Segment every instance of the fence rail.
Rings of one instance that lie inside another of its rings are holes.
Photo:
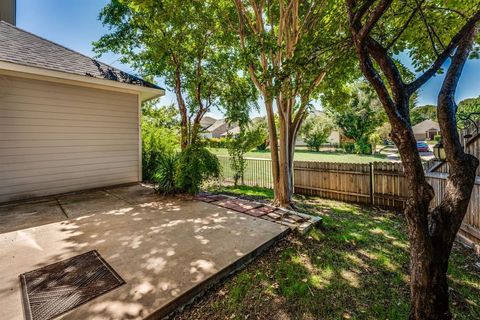
[[[241,184],[249,186],[253,186],[267,188],[273,188],[273,181],[271,171],[271,159],[246,158],[246,167],[243,180]],[[222,167],[222,175],[223,181],[229,184],[234,183],[234,174],[231,168],[230,158],[227,156],[218,156],[218,158]]]
[[[313,195],[335,200],[400,209],[404,208],[408,191],[406,179],[402,163],[377,162],[368,164],[330,163],[307,161],[294,161],[294,190],[296,194]],[[480,253],[480,177],[478,177],[473,191],[469,207],[459,234]],[[271,169],[271,160],[267,159],[246,158],[247,164],[243,185],[273,188]],[[446,184],[448,173],[442,172],[426,172],[427,179],[435,191],[435,197],[431,205],[438,205],[442,199]],[[233,173],[230,167],[229,157],[218,157],[222,165],[223,178],[226,183],[233,184]]]
[[[402,165],[398,163],[377,162],[368,164],[334,163],[328,163],[304,161],[295,161],[294,166],[294,185],[296,193],[310,195],[315,195],[336,200],[366,204],[371,204],[379,206],[402,209],[405,203],[407,191],[405,177]]]
[[[458,234],[465,243],[473,247],[476,252],[480,254],[480,178],[478,175],[472,192],[470,202],[460,230]],[[435,189],[435,196],[431,203],[431,207],[439,205],[443,197],[446,186],[448,174],[446,173],[426,173],[428,183]]]

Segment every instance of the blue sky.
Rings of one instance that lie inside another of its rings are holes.
[[[110,1],[106,0],[17,0],[17,26],[31,32],[89,56],[93,56],[92,49],[92,42],[97,40],[108,31],[97,18],[102,7]],[[457,100],[480,96],[480,59],[467,62],[457,90]],[[419,104],[435,104],[437,95],[443,79],[440,75],[429,81],[422,89],[419,96]],[[121,65],[117,60],[117,56],[110,54],[105,54],[100,60],[128,72],[135,73],[129,66]],[[161,104],[175,103],[175,95],[167,89],[167,94],[162,99]],[[218,117],[222,116],[220,112],[214,110],[211,115]]]

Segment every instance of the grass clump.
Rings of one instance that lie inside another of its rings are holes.
[[[379,209],[369,208],[316,198],[311,198],[296,202],[302,211],[323,217],[323,227],[311,230],[306,236],[290,236],[235,276],[213,290],[193,307],[176,316],[177,319],[337,319],[407,319],[409,312],[409,249],[406,224],[402,215]],[[456,319],[480,319],[480,271],[474,266],[478,258],[471,251],[456,244],[453,250],[448,273],[451,297],[451,309]],[[251,195],[267,194],[266,200],[271,199],[271,195],[257,188],[236,187],[223,190],[233,193],[241,191]]]

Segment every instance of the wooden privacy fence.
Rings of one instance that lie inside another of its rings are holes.
[[[305,161],[294,161],[294,191],[299,194],[320,196],[324,198],[348,202],[354,202],[398,209],[404,209],[408,189],[402,163],[378,162],[367,164],[332,163]],[[480,177],[478,176],[473,190],[471,200],[459,234],[463,241],[480,253]],[[247,162],[243,185],[273,188],[271,169],[271,161],[267,159],[246,158]],[[426,172],[427,179],[435,191],[435,197],[431,204],[433,206],[438,205],[442,199],[446,184],[448,173],[442,172]],[[229,157],[218,157],[222,166],[223,181],[229,184],[233,184],[233,173],[230,167]]]
[[[332,163],[305,161],[294,161],[294,189],[296,194],[315,195],[330,199],[402,209],[404,205],[407,189],[402,165],[398,163],[377,162],[369,164],[339,163]],[[243,182],[238,182],[243,185],[273,188],[273,181],[271,171],[271,159],[246,158],[246,167]],[[231,185],[234,181],[229,156],[218,156],[222,167],[222,174],[223,182]]]
[[[458,235],[463,242],[474,248],[476,252],[480,254],[480,178],[478,175],[471,195],[471,199],[468,208]],[[432,207],[439,205],[443,197],[443,194],[445,190],[448,174],[440,172],[426,173],[428,183],[435,189],[435,197],[431,203]]]
[[[306,161],[294,161],[294,181],[295,193],[309,195],[315,195],[330,199],[402,209],[404,206],[407,191],[403,167],[400,163],[394,163],[378,162],[367,164],[333,163],[314,162]]]

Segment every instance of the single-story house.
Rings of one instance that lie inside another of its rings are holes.
[[[74,51],[20,29],[6,22],[0,22],[0,202],[126,183],[141,181],[142,177],[141,162],[141,132],[140,128],[141,102],[164,95],[164,90],[155,85]]]
[[[200,121],[200,125],[202,129],[202,130],[206,129],[218,120],[216,119],[208,116],[204,116]]]
[[[440,134],[440,128],[438,123],[430,119],[428,119],[419,123],[412,127],[413,132],[416,140],[418,141],[421,140],[433,140],[436,135]]]
[[[241,133],[241,129],[239,125],[232,127],[227,129],[227,131],[221,134],[221,137],[226,137],[230,135],[235,136],[239,135]]]
[[[218,119],[210,125],[203,129],[202,133],[202,137],[207,139],[214,138],[220,138],[224,136],[228,133],[228,131],[236,127],[238,125],[234,124],[228,124],[227,120],[225,119]]]

